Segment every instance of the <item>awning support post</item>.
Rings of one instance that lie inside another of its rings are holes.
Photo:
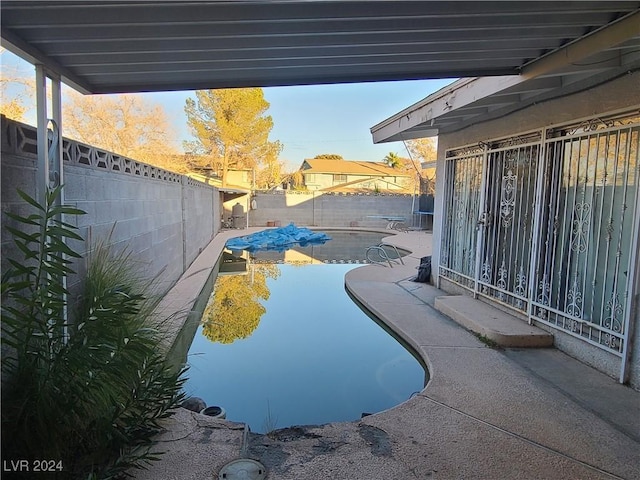
[[[62,118],[62,108],[61,85],[60,77],[46,70],[42,64],[36,64],[35,68],[36,72],[36,99],[37,121],[37,174],[36,197],[41,204],[45,205],[47,188],[52,189],[63,184],[63,150],[61,130]],[[64,338],[67,338],[67,322],[68,316],[66,298],[63,298],[64,304],[63,320]],[[48,118],[48,105],[47,84],[49,79],[51,83],[51,118]],[[55,203],[64,204],[64,193],[62,190]],[[66,289],[66,275],[62,279],[64,291]],[[62,220],[61,216],[55,220]]]

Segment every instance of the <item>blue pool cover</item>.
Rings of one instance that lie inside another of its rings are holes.
[[[261,250],[271,250],[284,251],[290,248],[296,244],[303,246],[314,244],[322,244],[332,238],[321,232],[316,232],[304,227],[298,227],[291,223],[284,227],[260,231],[246,236],[231,238],[226,243],[226,248],[233,250],[247,250],[251,252]]]

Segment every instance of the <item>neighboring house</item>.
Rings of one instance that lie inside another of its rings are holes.
[[[254,182],[254,171],[251,169],[228,169],[227,174],[227,184],[237,186],[243,188],[252,189]]]
[[[300,168],[304,180],[304,184],[308,190],[316,190],[338,192],[376,192],[413,193],[410,186],[411,176],[398,169],[391,168],[382,162],[350,161],[335,159],[305,159]]]
[[[555,345],[573,356],[639,389],[640,385],[640,326],[638,322],[640,179],[640,70],[638,54],[628,55],[629,63],[611,62],[591,63],[591,56],[567,65],[558,57],[555,67],[538,76],[480,77],[459,80],[372,128],[374,143],[438,135],[437,181],[433,245],[433,275],[435,283],[444,290],[472,295],[507,310],[523,320],[554,333]],[[410,117],[422,120],[400,125],[397,119]],[[583,65],[592,65],[592,70],[577,70]]]
[[[253,169],[233,169],[229,168],[227,172],[226,188],[235,189],[251,190],[253,185]],[[222,179],[217,172],[210,168],[206,168],[200,167],[188,173],[187,175],[198,180],[218,187],[222,187]]]

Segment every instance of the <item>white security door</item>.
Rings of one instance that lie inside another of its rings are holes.
[[[477,223],[481,205],[482,193],[483,166],[485,158],[485,150],[481,148],[451,156],[446,162],[445,208],[443,222],[441,255],[439,273],[443,276],[469,289],[475,289],[476,267],[477,236],[478,232]]]
[[[481,235],[479,261],[478,293],[487,296],[518,310],[527,311],[528,303],[529,278],[533,247],[533,238],[536,202],[536,186],[540,144],[530,142],[516,146],[505,146],[489,150],[487,157],[484,203],[484,208],[479,217],[478,222]]]

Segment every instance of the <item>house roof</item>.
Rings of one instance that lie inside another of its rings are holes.
[[[31,62],[44,64],[48,72],[85,93],[131,92],[418,79],[516,75],[531,76],[551,62],[568,67],[588,69],[590,65],[570,59],[565,61],[566,46],[578,43],[585,51],[573,58],[587,57],[586,53],[604,50],[588,42],[601,32],[607,31],[606,48],[626,42],[637,34],[640,2],[634,1],[403,1],[332,1],[322,0],[226,1],[22,0],[1,0],[0,7],[2,45]],[[636,55],[638,43],[593,62],[617,61],[619,66]],[[615,25],[637,30],[634,35]]]
[[[335,159],[305,159],[302,168],[305,173],[344,174],[374,176],[395,176],[399,177],[408,175],[397,169],[392,168],[381,162],[351,161]]]

